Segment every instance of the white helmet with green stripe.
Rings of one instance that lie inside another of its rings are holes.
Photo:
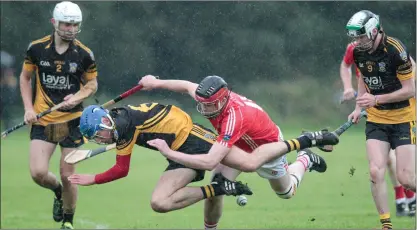
[[[363,10],[356,13],[351,17],[346,26],[348,36],[354,39],[355,42],[357,42],[357,48],[364,51],[371,49],[373,46],[376,38],[381,29],[380,23],[379,16],[367,10]]]

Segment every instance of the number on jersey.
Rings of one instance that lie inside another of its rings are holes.
[[[246,98],[247,97],[241,96],[240,97],[243,101],[245,105],[258,109],[262,111],[264,110],[258,105],[251,100]]]
[[[151,109],[157,105],[157,103],[151,103],[153,104],[147,103],[149,104],[140,104],[139,106],[135,106],[127,105],[133,110],[137,110],[145,113],[150,111]]]

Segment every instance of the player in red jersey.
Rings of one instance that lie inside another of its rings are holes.
[[[408,216],[412,217],[415,215],[415,211],[416,207],[413,204],[416,198],[415,194],[412,190],[408,190],[403,187],[400,183],[397,178],[396,169],[396,161],[395,150],[391,149],[389,155],[388,161],[387,163],[389,176],[395,191],[396,215],[399,216]],[[343,97],[342,101],[348,101],[354,99],[356,91],[353,87],[351,78],[352,78],[351,68],[353,65],[355,66],[356,78],[357,80],[360,76],[360,72],[357,67],[354,65],[353,51],[356,45],[356,41],[348,44],[342,61],[340,67],[340,76],[343,84],[344,90]],[[387,196],[387,191],[381,191],[380,196]],[[386,200],[389,198],[387,197],[386,198],[382,198],[382,200]],[[411,60],[414,66],[414,60]],[[375,193],[374,196],[378,196]]]
[[[340,66],[340,75],[343,85],[344,89],[342,101],[347,101],[351,100],[355,98],[355,94],[356,92],[352,85],[352,81],[351,77],[352,75],[351,68],[353,64],[354,66],[353,55],[353,51],[356,44],[353,42],[347,45],[346,51]],[[358,79],[360,75],[360,74],[359,70],[355,67],[356,79]]]
[[[170,149],[164,140],[159,139],[149,140],[148,144],[157,148],[163,155],[172,160],[190,167],[208,170],[214,169],[214,175],[220,173],[227,178],[235,179],[242,171],[249,172],[255,171],[262,177],[269,180],[271,187],[278,196],[285,199],[292,198],[306,170],[322,172],[326,171],[327,166],[323,158],[309,150],[309,147],[329,144],[334,145],[338,143],[338,137],[326,131],[308,132],[295,139],[284,141],[282,133],[279,128],[262,108],[254,102],[231,91],[224,80],[217,76],[209,76],[205,78],[198,84],[187,81],[177,80],[160,80],[148,75],[142,78],[139,83],[147,90],[157,88],[162,88],[178,92],[188,92],[197,102],[197,110],[204,116],[208,118],[219,135],[208,154],[187,156],[182,153]],[[215,229],[220,218],[222,210],[222,196],[217,198],[205,200],[205,229]],[[292,150],[299,150],[297,160],[289,166],[284,155]],[[252,154],[244,154],[245,151]]]

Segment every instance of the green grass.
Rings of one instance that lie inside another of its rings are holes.
[[[370,190],[363,131],[359,128],[355,128],[343,135],[342,141],[333,153],[320,153],[326,158],[329,168],[325,174],[307,173],[295,197],[289,200],[280,199],[272,192],[267,181],[261,178],[255,173],[242,175],[239,180],[248,182],[255,194],[249,198],[248,204],[244,207],[238,206],[234,197],[226,197],[224,211],[219,227],[223,229],[242,228],[324,228],[331,229],[342,228],[371,229],[380,228],[377,212],[374,206]],[[157,152],[135,147],[128,177],[109,184],[79,188],[79,197],[75,219],[75,228],[158,228],[175,229],[203,228],[203,202],[179,211],[163,214],[154,213],[149,205],[151,193],[159,177],[166,166],[166,160]],[[58,228],[60,224],[53,222],[51,214],[53,193],[38,186],[31,179],[28,168],[28,151],[29,145],[28,132],[24,130],[12,134],[1,142],[1,228]],[[80,164],[77,169],[77,173],[99,173],[112,166],[115,160],[115,152],[109,152]],[[392,186],[388,181],[390,205],[393,215],[392,220],[395,228],[415,229],[415,219],[405,217],[396,219]],[[50,168],[57,176],[59,155],[57,151],[51,161]],[[283,129],[287,138],[298,136],[298,130]],[[194,185],[207,184],[210,172],[207,172],[205,181]],[[355,174],[350,177],[349,172],[351,167],[356,168]],[[98,145],[88,144],[82,148],[94,148]],[[290,153],[289,160],[294,160],[296,154]]]

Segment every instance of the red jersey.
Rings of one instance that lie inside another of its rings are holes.
[[[355,66],[356,78],[358,79],[360,75],[360,71],[359,70],[354,63],[353,56],[353,51],[356,45],[356,43],[352,43],[354,42],[350,43],[349,43],[346,49],[344,57],[343,56],[343,61],[348,65],[353,65]]]
[[[260,145],[273,142],[277,142],[279,138],[279,130],[275,123],[270,118],[266,112],[258,105],[254,102],[244,97],[232,92],[230,96],[228,104],[221,114],[214,118],[209,119],[214,128],[216,129],[219,135],[216,141],[219,143],[230,148],[234,145],[249,153],[250,153]]]

